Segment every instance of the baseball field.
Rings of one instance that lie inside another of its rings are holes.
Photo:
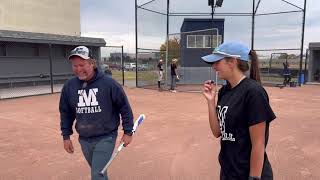
[[[132,143],[121,152],[111,165],[108,171],[111,180],[212,180],[218,179],[220,169],[217,157],[220,149],[219,140],[213,137],[209,127],[206,101],[201,93],[186,93],[180,92],[174,93],[134,88],[125,88],[136,118],[142,113],[146,114],[146,119],[135,134]],[[74,154],[67,154],[63,148],[62,139],[60,135],[58,105],[60,94],[55,94],[4,100],[0,100],[0,180],[82,180],[90,179],[90,173],[89,168],[81,152],[76,132],[72,137],[75,148]],[[270,100],[271,105],[277,117],[271,124],[269,141],[267,152],[273,168],[275,180],[285,180],[320,179],[320,109],[320,86],[312,85],[306,85],[301,87],[279,89],[275,87],[266,87]],[[122,134],[120,126],[118,139]]]

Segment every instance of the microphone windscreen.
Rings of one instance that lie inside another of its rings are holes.
[[[82,89],[85,89],[87,86],[87,82],[84,82],[82,85]]]

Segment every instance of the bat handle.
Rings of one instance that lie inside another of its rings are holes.
[[[121,142],[121,144],[119,146],[117,150],[118,152],[121,151],[124,146],[125,148],[124,143],[125,142]]]
[[[125,142],[121,142],[121,143],[117,149],[117,151],[113,155],[105,166],[101,171],[100,174],[103,176],[105,173],[107,169],[115,157],[123,148],[124,146],[125,148],[124,143]]]
[[[124,142],[121,142],[119,146],[115,152],[114,154],[113,152],[113,154],[108,162],[101,171],[100,174],[103,175],[104,175],[107,170],[107,169],[110,165],[113,160],[118,154],[125,146],[124,147]],[[138,119],[137,118],[135,125],[134,123],[133,132],[132,130],[133,134],[134,134],[139,124],[145,119],[145,115],[143,114],[141,114]]]

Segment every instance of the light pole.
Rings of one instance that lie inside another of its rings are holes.
[[[211,39],[211,50],[213,51],[214,46],[213,41],[214,35],[216,35],[216,39],[217,41],[216,45],[218,44],[219,40],[219,31],[216,30],[214,33],[215,26],[214,28],[214,17],[215,7],[221,7],[223,2],[223,0],[208,0],[208,6],[211,6],[211,19],[212,31],[212,35],[210,39]],[[212,76],[212,68],[210,68],[210,79],[212,79],[211,74]],[[215,78],[217,78],[217,73],[216,71]]]
[[[211,6],[211,17],[212,29],[214,29],[214,17],[215,7],[221,7],[223,2],[223,0],[208,0],[208,6]],[[212,40],[211,44],[212,49],[213,47],[213,37],[212,35],[211,42]],[[218,40],[218,32],[217,34],[217,42]]]

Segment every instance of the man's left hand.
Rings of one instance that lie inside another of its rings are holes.
[[[132,139],[132,136],[126,135],[128,134],[123,134],[121,141],[121,142],[125,142],[124,143],[125,148],[127,145],[131,143]]]

